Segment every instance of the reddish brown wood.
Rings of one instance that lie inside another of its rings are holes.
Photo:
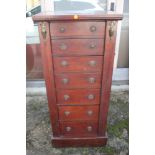
[[[74,147],[91,147],[89,146],[95,147],[102,146],[106,144],[107,142],[107,138],[109,137],[105,136],[98,136],[94,137],[73,137],[75,138],[68,137],[70,138],[62,137],[56,137],[52,139],[52,145],[55,147],[69,147],[67,146]]]
[[[70,73],[66,74],[56,74],[55,76],[56,84],[56,88],[58,89],[62,88],[65,89],[69,89],[73,88],[71,89],[80,88],[100,88],[101,86],[101,76],[98,72],[98,74],[94,73]],[[92,78],[96,79],[95,80],[94,84],[93,82],[92,84],[89,80]],[[68,83],[64,84],[64,79],[68,79]]]
[[[108,20],[122,20],[123,16],[122,14],[113,14],[109,13],[109,15],[107,12],[103,11],[95,11],[90,14],[89,13],[87,14],[78,14],[73,12],[71,15],[71,13],[69,14],[66,13],[66,15],[63,11],[63,13],[51,12],[47,12],[36,14],[36,15],[32,17],[34,21],[38,22],[39,21],[79,21],[92,20],[90,21],[97,20],[101,21]],[[78,15],[78,19],[74,19],[74,15]]]
[[[46,39],[42,39],[41,25],[39,25],[40,38],[41,42],[41,48],[43,60],[48,100],[53,131],[52,144],[56,147],[77,146],[100,146],[105,145],[107,140],[106,129],[107,118],[111,86],[114,54],[117,20],[122,19],[122,15],[104,14],[102,12],[89,15],[79,15],[77,20],[74,19],[74,14],[70,15],[61,15],[45,13],[32,17],[36,21],[45,21],[46,29]],[[97,43],[96,50],[92,51],[87,48],[89,45],[90,40]],[[94,100],[89,101],[87,97],[89,93],[95,94]],[[67,48],[63,45],[63,53],[59,47],[62,43],[67,44]],[[85,130],[88,126],[92,124],[91,133],[88,133],[88,130]],[[96,26],[96,31],[92,32],[90,30],[90,26]],[[95,66],[90,66],[89,61],[96,61]],[[110,22],[115,21],[115,26],[110,28]],[[70,98],[64,101],[64,95],[69,95]],[[63,32],[59,32],[60,27],[64,27],[60,30]],[[72,127],[66,130],[67,126]],[[104,43],[99,42],[97,41],[104,41]],[[114,29],[114,35],[112,34]],[[51,34],[53,38],[50,38]],[[52,46],[51,41],[53,45],[53,49]]]
[[[79,106],[58,106],[59,110],[59,120],[62,121],[69,121],[82,120],[80,121],[85,120],[98,120],[98,116],[99,106],[97,105],[82,106],[78,105]],[[70,112],[67,114],[66,116],[66,112]],[[91,115],[90,113],[91,111]]]
[[[54,67],[55,73],[59,73],[74,72],[101,72],[102,70],[103,57],[101,56],[86,56],[82,57],[54,57]],[[96,64],[91,64],[91,63],[95,63]]]
[[[72,89],[70,90],[58,90],[57,93],[57,104],[74,104],[72,105],[80,104],[84,104],[88,105],[89,104],[99,104],[100,100],[100,89],[78,89],[72,90]]]
[[[104,58],[103,71],[102,82],[101,99],[100,109],[99,116],[99,135],[100,135],[104,136],[106,133],[106,127],[107,119],[109,104],[111,88],[112,79],[113,67],[114,58],[115,46],[116,36],[117,26],[117,22],[115,23],[114,30],[114,36],[110,38],[109,33],[110,25],[111,21],[107,21],[106,28],[106,32],[105,47]]]
[[[78,137],[97,136],[98,124],[99,123],[94,121],[90,120],[92,121],[88,121],[74,122],[76,121],[72,122],[60,122],[60,126],[62,135],[65,136],[70,137],[74,137],[78,136]],[[67,131],[67,130],[69,126],[70,131]]]
[[[51,121],[53,133],[54,136],[59,136],[60,131],[59,131],[58,114],[56,102],[56,98],[55,83],[53,67],[53,62],[51,52],[50,36],[49,33],[49,24],[48,22],[44,22],[44,23],[46,26],[46,31],[47,35],[45,40],[43,37],[41,31],[42,23],[39,23],[38,28],[39,26],[40,43],[42,57],[43,63],[44,74],[46,85],[47,95],[48,99],[48,103],[50,114]]]
[[[103,55],[103,49],[104,43],[103,39],[53,39],[52,42],[52,51],[54,56],[74,56],[91,55]]]
[[[104,36],[105,24],[104,22],[93,22],[91,21],[83,22],[77,21],[79,22],[51,22],[50,27],[51,36],[58,36],[56,37],[61,36],[59,37],[68,36],[84,36],[82,35],[89,36]],[[63,27],[63,32],[61,32],[61,30]],[[92,28],[95,28],[95,30],[92,30]]]

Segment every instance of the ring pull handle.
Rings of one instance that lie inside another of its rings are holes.
[[[92,112],[94,111],[90,110],[86,112],[88,113],[87,114],[90,116],[94,113]]]
[[[89,60],[89,65],[94,67],[95,65],[96,67],[96,61],[92,60],[90,62]]]
[[[95,27],[94,25],[90,27],[90,31],[93,32],[97,31],[96,30],[96,25]]]
[[[62,33],[66,32],[65,31],[65,28],[64,27],[60,27],[59,31]]]
[[[90,44],[89,48],[90,46],[90,49],[95,49],[96,47],[96,45],[94,44]]]
[[[89,94],[88,97],[89,100],[93,100],[95,97],[93,94]]]
[[[67,126],[69,127],[66,127],[66,131],[68,132],[71,131],[71,127]]]
[[[66,60],[62,60],[64,61],[61,61],[61,65],[65,67],[66,66],[68,66],[68,62]]]
[[[60,49],[62,50],[66,50],[67,49],[67,45],[63,43],[60,45]]]
[[[69,81],[69,79],[65,78],[63,79],[62,80],[63,84],[67,84]]]
[[[92,126],[88,126],[87,128],[88,132],[91,132],[92,130]]]
[[[88,79],[89,83],[95,83],[96,81],[96,79],[92,77],[91,77]]]
[[[64,94],[64,100],[67,101],[70,97],[70,96],[66,94],[65,96]]]
[[[71,113],[68,111],[66,111],[64,112],[65,116],[67,116]]]

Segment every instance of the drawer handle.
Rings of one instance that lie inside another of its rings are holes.
[[[88,79],[89,83],[95,83],[96,81],[96,79],[92,77],[91,77]]]
[[[92,126],[88,126],[87,128],[88,132],[91,132],[92,130]]]
[[[71,97],[69,95],[64,95],[64,100],[66,101]]]
[[[91,26],[90,29],[91,32],[95,32],[96,30],[96,26]]]
[[[93,100],[95,97],[95,95],[91,94],[89,94],[88,97],[89,100]]]
[[[96,66],[96,61],[92,60],[90,62],[89,60],[89,65],[92,66]]]
[[[65,32],[65,28],[63,27],[62,27],[59,29],[61,33]]]
[[[60,49],[62,50],[66,50],[67,49],[67,45],[63,43],[63,44],[60,45]]]
[[[92,112],[94,111],[90,110],[86,112],[88,113],[87,114],[90,116],[94,113]]]
[[[68,62],[65,60],[64,59],[61,63],[62,66],[68,66]]]
[[[91,44],[89,47],[91,48],[89,49],[95,49],[96,47],[96,45],[95,44]]]
[[[65,116],[67,116],[71,113],[68,111],[66,111],[64,112]]]
[[[65,78],[63,79],[62,80],[63,84],[67,84],[69,81],[69,79]]]
[[[66,126],[66,130],[67,132],[71,131],[72,128],[68,126],[67,128]]]

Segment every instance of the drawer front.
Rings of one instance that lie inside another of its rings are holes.
[[[83,57],[54,57],[54,67],[55,73],[72,72],[101,72],[102,68],[102,63],[103,57],[101,56],[87,56]]]
[[[100,100],[100,89],[78,89],[74,90],[58,90],[57,93],[57,98],[58,104],[99,104]]]
[[[92,106],[59,106],[59,120],[62,121],[66,121],[81,120],[96,120],[97,122],[98,118],[99,106],[97,105],[92,105],[94,106],[90,105]]]
[[[62,88],[66,89],[75,88],[100,88],[101,86],[101,74],[89,73],[82,73],[84,74],[80,73],[81,74],[75,73],[70,73],[66,74],[56,74],[55,76],[56,84],[56,88],[58,89]]]
[[[85,55],[103,55],[103,46],[104,42],[103,39],[58,39],[60,40],[57,39],[53,40],[52,41],[52,49],[53,55],[64,56]]]
[[[50,25],[50,31],[52,38],[53,36],[56,37],[60,37],[64,36],[62,37],[71,36],[88,36],[86,35],[91,36],[97,36],[104,37],[105,29],[105,22],[51,22]]]
[[[86,136],[96,136],[97,134],[98,127],[98,123],[96,122],[92,122],[93,121],[89,122],[61,122],[60,125],[61,132],[63,136],[83,136],[81,137]]]

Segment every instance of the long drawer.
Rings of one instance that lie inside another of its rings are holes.
[[[100,100],[100,89],[80,89],[70,90],[66,90],[62,89],[64,90],[58,90],[57,93],[57,104],[74,104],[72,105],[77,104],[99,104]]]
[[[97,134],[98,126],[98,122],[88,121],[86,122],[60,122],[60,126],[61,134],[64,136],[68,136],[66,137],[72,136],[70,137],[74,136],[74,137],[76,136],[80,137],[78,136],[96,136]]]
[[[55,73],[72,72],[101,72],[102,68],[102,65],[103,61],[102,63],[103,57],[101,56],[85,56],[81,57],[54,57],[54,67]]]
[[[62,121],[68,121],[83,120],[96,120],[97,122],[98,118],[99,106],[97,105],[91,105],[87,106],[58,106],[59,112],[59,120]]]
[[[103,55],[103,49],[104,43],[103,39],[56,39],[51,41],[52,43],[52,52],[54,56],[68,56],[85,55]]]
[[[56,89],[60,89],[61,88],[65,89],[78,88],[100,88],[101,86],[101,74],[97,73],[99,74],[93,73],[69,73],[65,74],[56,74],[55,77]]]
[[[50,25],[50,33],[53,38],[53,36],[56,37],[63,37],[70,36],[68,37],[75,36],[80,36],[80,37],[84,35],[87,36],[97,36],[104,37],[105,29],[105,22],[91,22],[87,21],[89,22],[51,22]]]

